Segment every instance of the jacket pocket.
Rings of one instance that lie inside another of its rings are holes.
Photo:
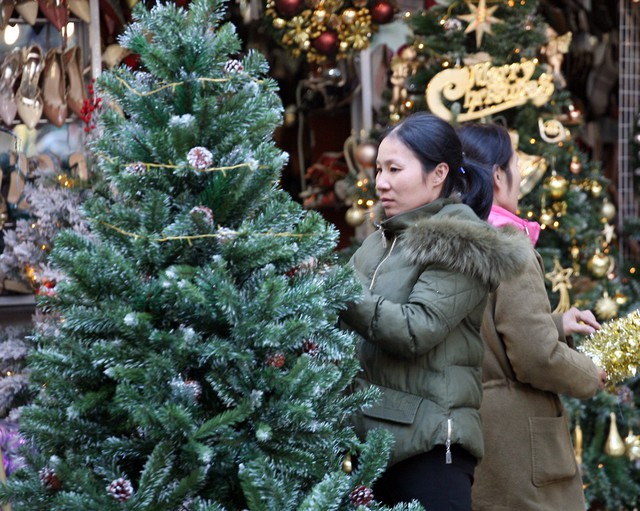
[[[372,406],[362,409],[362,415],[376,419],[390,421],[396,423],[408,425],[413,424],[420,404],[422,400],[420,396],[384,387],[378,387],[382,392],[382,398]]]
[[[568,427],[565,416],[558,417],[530,417],[529,421],[532,451],[532,483],[538,488],[555,482],[574,477],[577,472],[577,468]]]

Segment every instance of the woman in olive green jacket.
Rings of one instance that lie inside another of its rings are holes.
[[[411,116],[392,128],[380,143],[377,160],[376,188],[386,217],[378,231],[370,235],[356,252],[351,261],[363,285],[365,297],[352,305],[341,316],[347,326],[360,334],[362,339],[359,351],[362,371],[356,382],[362,388],[373,384],[381,390],[382,398],[373,406],[362,410],[355,418],[356,429],[363,435],[371,428],[383,427],[392,432],[396,440],[390,465],[373,489],[376,499],[388,505],[417,499],[430,511],[471,509],[471,487],[475,465],[483,454],[482,432],[478,410],[481,402],[481,366],[483,354],[480,326],[488,292],[496,287],[499,281],[516,273],[524,263],[520,255],[526,239],[518,233],[502,233],[484,222],[491,204],[492,194],[488,171],[463,160],[460,143],[452,127],[445,121],[421,112]]]
[[[483,369],[484,396],[481,408],[485,443],[485,457],[476,470],[476,480],[473,487],[473,510],[481,511],[584,511],[585,507],[581,477],[574,455],[569,430],[569,422],[558,394],[563,394],[582,399],[593,396],[605,383],[607,375],[587,357],[573,349],[568,335],[574,333],[589,334],[599,327],[592,313],[574,308],[564,314],[552,314],[544,283],[544,271],[540,257],[533,247],[540,227],[516,216],[520,177],[515,153],[508,132],[502,127],[492,124],[464,125],[459,131],[465,151],[478,160],[494,166],[494,203],[488,222],[498,226],[515,226],[528,234],[532,241],[526,249],[527,266],[524,272],[501,283],[495,292],[490,295],[484,317],[482,332],[486,347]]]

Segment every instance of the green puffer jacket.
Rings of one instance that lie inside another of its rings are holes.
[[[359,352],[362,370],[354,385],[358,389],[374,384],[382,390],[382,397],[375,405],[364,409],[354,417],[356,430],[363,437],[369,429],[382,426],[394,433],[396,441],[390,464],[430,450],[437,445],[460,445],[479,460],[483,455],[482,430],[479,413],[482,395],[481,369],[484,351],[480,328],[488,293],[496,288],[501,280],[514,276],[523,269],[531,244],[522,232],[494,228],[477,217],[469,207],[453,199],[439,199],[430,204],[395,216],[383,222],[380,230],[369,235],[350,260],[363,285],[365,295],[362,301],[352,304],[340,315],[343,322],[362,337]]]

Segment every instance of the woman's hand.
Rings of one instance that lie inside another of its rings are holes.
[[[573,306],[570,310],[563,314],[562,318],[565,337],[574,334],[589,335],[600,329],[601,325],[600,325],[591,311],[587,310],[580,310]]]

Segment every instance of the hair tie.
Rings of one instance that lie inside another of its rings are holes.
[[[459,169],[459,171],[463,174],[465,174],[466,173],[464,167],[461,166]]]

